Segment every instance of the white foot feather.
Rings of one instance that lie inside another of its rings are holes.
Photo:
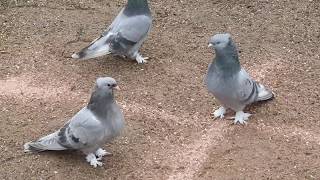
[[[96,169],[97,166],[101,166],[104,164],[98,160],[95,155],[96,154],[91,153],[87,155],[86,158],[87,162],[91,163],[89,164],[95,167]]]
[[[215,110],[213,114],[215,119],[218,118],[223,119],[224,117],[225,112],[226,114],[226,107],[225,109],[222,105],[221,107],[218,108],[220,109]]]
[[[244,113],[243,111],[240,111],[236,112],[234,123],[235,124],[237,124],[239,122],[240,124],[244,124],[248,123],[245,121],[249,119],[248,118],[252,115],[249,113]]]
[[[101,148],[99,148],[95,153],[96,156],[98,157],[97,160],[101,160],[103,156],[108,155],[112,155],[112,153],[108,152],[105,150]]]
[[[143,57],[139,54],[137,54],[136,57],[137,58],[135,58],[139,65],[140,64],[147,63],[147,59],[149,59],[149,57]]]

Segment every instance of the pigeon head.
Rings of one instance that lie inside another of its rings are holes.
[[[118,87],[116,82],[115,79],[114,79],[110,77],[101,77],[96,80],[95,88],[93,92],[92,93],[90,100],[88,104],[88,108],[98,114],[104,114],[105,110],[105,107],[107,107],[111,104],[114,103],[114,99],[113,92],[114,89],[119,90],[119,87]]]
[[[222,50],[228,46],[231,41],[232,43],[231,35],[228,33],[224,33],[226,34],[217,34],[211,37],[209,41],[209,47],[212,47],[217,50]]]
[[[223,33],[225,34],[217,34],[211,37],[209,41],[209,47],[212,47],[215,51],[215,55],[216,55],[215,59],[215,63],[219,68],[224,70],[224,72],[232,72],[230,73],[236,72],[240,70],[240,64],[238,56],[237,48],[231,37],[232,36],[228,33]]]
[[[147,14],[151,15],[149,14],[151,13],[148,5],[148,0],[128,0],[126,7],[124,11],[124,15],[125,14],[129,16],[134,15]]]
[[[119,90],[119,88],[115,80],[116,79],[114,79],[110,77],[101,77],[96,80],[96,91],[103,93],[112,93],[114,89]]]
[[[90,101],[99,102],[105,103],[104,102],[104,101],[108,101],[109,99],[113,99],[113,91],[114,89],[119,90],[119,87],[118,87],[116,82],[115,79],[114,79],[110,77],[99,77],[101,78],[97,78],[95,88],[92,94],[91,99]]]

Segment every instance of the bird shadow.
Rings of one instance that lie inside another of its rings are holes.
[[[54,158],[58,157],[60,159],[70,159],[79,160],[83,160],[83,158],[84,154],[79,151],[75,150],[64,150],[62,151],[46,151],[35,153],[31,153],[33,154],[37,154],[46,156],[51,157],[56,157]]]
[[[144,73],[144,72],[140,70],[148,68],[146,64],[139,64],[134,60],[117,56],[108,55],[108,56],[99,57],[99,58],[81,61],[79,61],[75,64],[79,67],[79,74],[84,75],[86,74],[95,75],[99,74],[100,75],[104,74],[109,75],[115,76],[115,77],[127,75],[133,72],[137,73]],[[70,59],[71,61],[74,59]]]
[[[259,107],[260,109],[262,105],[265,105],[271,102],[274,98],[273,96],[272,98],[267,100],[255,102],[245,107],[244,111],[247,112],[255,113],[256,112]],[[235,115],[235,111],[231,110],[232,109],[227,109],[225,115],[225,119],[230,120],[232,120],[233,122]],[[232,123],[228,125],[230,125],[231,126],[236,124]],[[214,118],[217,119],[219,118]]]
[[[255,102],[246,107],[245,110],[252,111],[254,111],[255,112],[257,108],[259,108],[263,105],[269,104],[271,101],[275,99],[274,95],[273,97],[267,100]]]

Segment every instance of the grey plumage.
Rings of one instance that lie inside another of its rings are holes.
[[[72,58],[79,59],[88,59],[110,54],[129,57],[129,58],[134,59],[139,63],[145,63],[147,58],[143,58],[138,51],[145,40],[151,28],[152,22],[151,12],[150,11],[147,0],[128,0],[127,4],[120,12],[109,27],[107,29],[100,37],[95,40],[88,46],[83,49],[79,52],[72,55]]]
[[[103,155],[108,153],[100,148],[106,143],[110,141],[114,138],[119,135],[124,126],[124,118],[119,106],[115,103],[113,92],[117,87],[116,81],[112,78],[106,77],[104,78],[98,78],[96,82],[95,88],[92,94],[88,105],[82,109],[63,126],[62,128],[55,132],[39,139],[39,140],[27,143],[24,145],[25,151],[38,152],[49,150],[66,150],[68,149],[79,150],[87,155],[87,161],[94,166],[101,165],[103,164],[96,159],[96,155],[101,159]]]
[[[209,46],[212,46],[215,50],[216,56],[214,60],[209,66],[206,78],[206,84],[209,92],[213,94],[216,98],[223,106],[214,112],[215,117],[223,117],[227,107],[237,112],[235,118],[235,123],[239,122],[243,124],[247,120],[250,115],[249,113],[243,113],[243,109],[248,105],[254,102],[266,100],[273,98],[273,93],[262,85],[251,79],[251,78],[248,74],[240,65],[238,54],[236,46],[232,40],[230,34],[218,34],[214,36],[210,39]]]

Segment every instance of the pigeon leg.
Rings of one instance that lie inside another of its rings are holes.
[[[101,166],[104,164],[98,160],[95,155],[96,154],[91,153],[87,155],[86,158],[87,162],[91,163],[89,164],[95,167],[96,169],[97,166]]]
[[[236,113],[234,123],[235,124],[237,124],[239,122],[240,124],[244,124],[248,123],[245,121],[249,119],[248,118],[252,115],[248,113],[244,113],[243,111],[239,111],[237,112]]]
[[[108,155],[112,155],[112,153],[108,152],[105,150],[101,148],[99,148],[95,153],[96,157],[97,155],[97,160],[101,160],[103,156]]]
[[[225,112],[226,114],[226,108],[222,106],[220,107],[218,108],[220,109],[215,110],[213,114],[215,119],[218,118],[223,119],[224,117]]]

